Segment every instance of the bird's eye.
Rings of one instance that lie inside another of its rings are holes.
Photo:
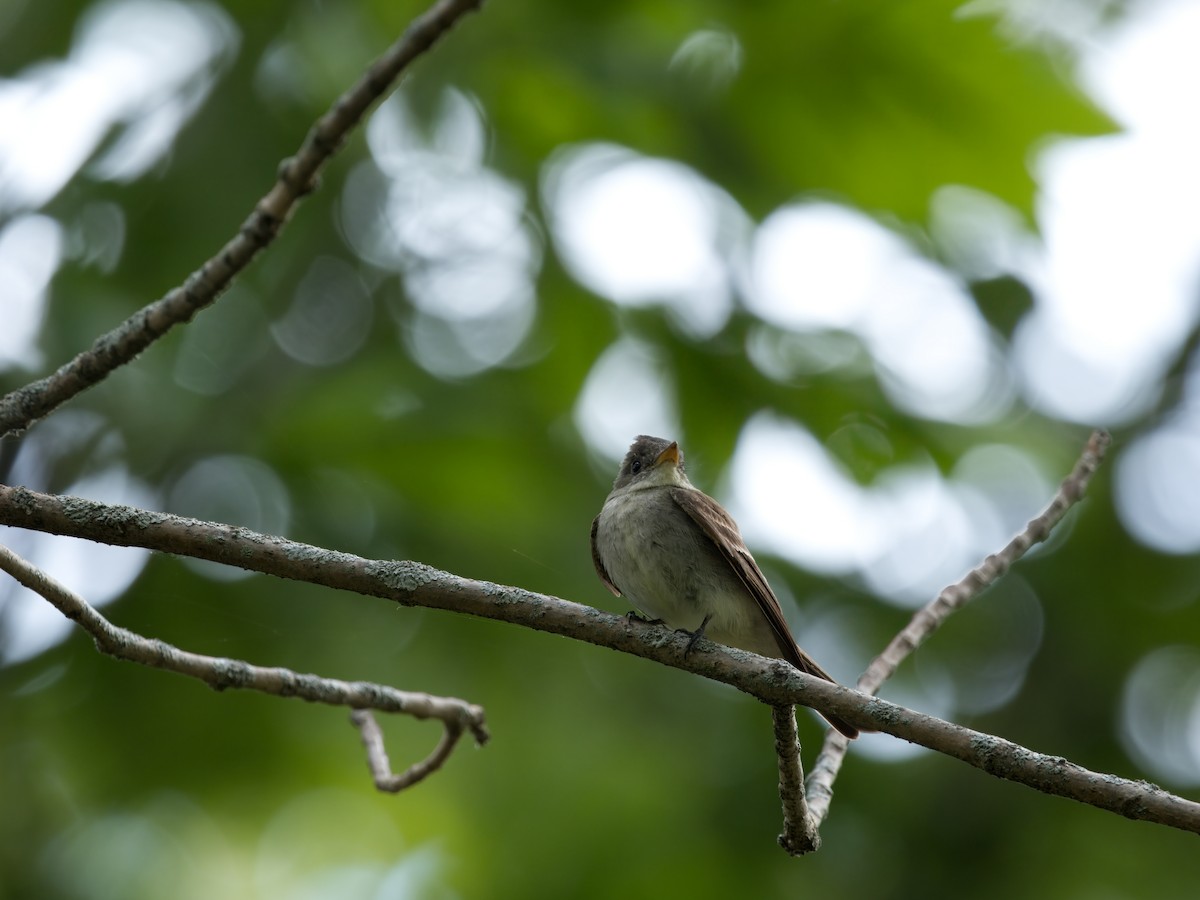
[[[642,467],[642,463],[640,459],[634,459],[631,464],[631,470],[632,474],[636,475],[640,472]]]

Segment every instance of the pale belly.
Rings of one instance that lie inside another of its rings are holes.
[[[694,632],[708,618],[704,633],[714,641],[776,658],[781,655],[775,636],[764,614],[712,542],[666,494],[652,499],[634,494],[610,499],[601,511],[597,532],[597,546],[611,581],[639,613],[662,621],[670,627]],[[621,528],[613,527],[615,518],[621,521]]]

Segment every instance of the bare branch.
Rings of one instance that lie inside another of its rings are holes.
[[[816,822],[811,817],[805,796],[803,771],[800,756],[801,748],[799,743],[793,706],[772,706],[772,712],[776,749],[780,773],[779,792],[783,808],[784,830],[778,837],[778,843],[789,855],[798,856],[818,850],[821,842]]]
[[[1072,470],[1060,485],[1050,504],[999,552],[991,555],[958,582],[943,589],[937,597],[915,614],[908,624],[870,664],[857,683],[858,690],[873,696],[904,660],[932,635],[953,612],[961,608],[997,580],[1033,546],[1045,540],[1074,504],[1082,498],[1092,477],[1102,461],[1110,442],[1108,432],[1096,430],[1090,436]],[[819,824],[827,814],[832,797],[832,784],[839,771],[850,743],[831,730],[828,734],[809,783],[809,802],[815,821]]]
[[[179,286],[94,341],[93,345],[52,374],[0,398],[0,435],[22,431],[57,407],[107,377],[115,369],[127,363],[175,326],[186,322],[224,293],[239,273],[278,235],[300,199],[315,188],[321,171],[373,103],[385,94],[411,62],[432,47],[463,15],[479,7],[483,0],[441,0],[413,22],[387,52],[370,66],[358,82],[341,95],[309,131],[297,153],[280,164],[275,184],[256,205],[235,236]]]
[[[884,732],[956,758],[999,777],[1130,817],[1200,834],[1200,804],[1168,793],[1153,785],[1092,772],[1062,759],[1039,754],[1008,741],[949,723],[805,674],[784,662],[702,641],[685,657],[690,638],[662,628],[527,590],[468,579],[411,561],[374,561],[229,526],[78,499],[42,494],[17,487],[0,486],[0,524],[213,560],[259,572],[390,599],[405,605],[442,609],[502,621],[587,642],[654,661],[734,686],[772,706],[804,705],[835,715],[860,728]]]
[[[378,790],[391,793],[396,793],[419,782],[440,769],[449,757],[463,733],[464,728],[461,722],[445,721],[443,736],[434,750],[427,758],[414,764],[398,775],[392,773],[381,730],[370,710],[358,708],[351,713],[351,722],[358,727],[367,755],[369,767],[375,784]]]
[[[815,828],[819,826],[827,814],[833,797],[833,783],[837,776],[851,741],[831,728],[826,734],[822,750],[812,768],[806,787],[806,797]]]
[[[858,682],[859,690],[873,694],[895,671],[900,663],[936,631],[951,614],[965,605],[997,580],[1033,546],[1045,540],[1073,505],[1081,499],[1093,475],[1102,461],[1111,439],[1106,432],[1097,430],[1093,432],[1071,472],[1063,481],[1049,505],[1000,551],[991,555],[958,582],[944,588],[936,598],[916,613],[908,624],[870,665]]]
[[[242,688],[280,696],[355,708],[355,715],[367,716],[375,730],[374,743],[367,743],[367,728],[356,718],[367,745],[369,761],[378,788],[393,792],[414,784],[441,767],[463,733],[469,729],[480,746],[489,740],[483,708],[458,699],[401,691],[388,686],[366,682],[345,682],[277,667],[263,668],[238,660],[205,656],[185,651],[159,640],[149,639],[113,624],[82,598],[4,546],[0,544],[0,567],[19,583],[41,595],[70,620],[76,621],[95,641],[98,650],[116,658],[183,674],[203,681],[215,689]],[[367,709],[408,714],[418,719],[436,718],[444,722],[444,736],[432,755],[400,776],[390,776],[381,733]],[[391,780],[385,787],[377,773],[375,747]]]

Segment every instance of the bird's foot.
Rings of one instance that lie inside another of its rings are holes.
[[[695,648],[699,641],[705,637],[705,630],[707,625],[712,617],[711,612],[703,620],[698,628],[693,631],[689,631],[685,629],[676,629],[677,633],[688,634],[690,637],[687,645],[684,651],[685,660]]]
[[[627,624],[631,624],[636,621],[644,625],[652,626],[663,625],[665,621],[659,618],[651,619],[646,617],[635,610],[630,610],[625,616]]]

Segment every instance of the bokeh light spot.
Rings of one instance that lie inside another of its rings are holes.
[[[272,345],[267,318],[259,300],[243,280],[234,284],[221,302],[194,319],[183,332],[181,345],[174,364],[174,381],[182,388],[206,396],[217,396],[234,387]]]
[[[1117,466],[1115,490],[1117,511],[1123,524],[1133,537],[1161,552],[1180,554],[1192,553],[1200,550],[1200,429],[1167,426],[1139,437],[1121,453]]]
[[[686,78],[688,83],[707,92],[716,92],[728,86],[741,70],[743,62],[743,48],[736,35],[729,30],[717,28],[705,28],[693,32],[686,37],[672,56],[668,66],[670,70]]]
[[[16,365],[31,368],[38,366],[42,360],[35,341],[42,323],[50,280],[58,269],[62,253],[62,230],[55,220],[39,215],[18,216],[0,228],[0,295],[3,305],[3,323],[0,327],[0,370]]]
[[[1200,649],[1194,646],[1175,645],[1155,649],[1140,660],[1127,678],[1121,702],[1120,721],[1121,739],[1129,755],[1153,777],[1173,785],[1192,787],[1200,785]]]
[[[627,337],[610,346],[597,360],[588,374],[575,406],[574,417],[576,426],[590,447],[609,460],[622,459],[634,437],[639,434],[650,434],[683,441],[676,405],[674,389],[669,370],[650,346]]]
[[[406,349],[422,367],[444,379],[463,378],[512,361],[533,328],[536,317],[535,280],[541,265],[542,248],[527,220],[524,188],[483,165],[487,130],[478,104],[457,90],[444,91],[429,134],[424,133],[401,93],[384,102],[366,127],[373,161],[359,165],[347,180],[342,199],[342,227],[345,240],[365,262],[404,275],[405,303],[392,303],[390,309]]]
[[[691,337],[709,336],[723,327],[732,310],[731,276],[726,262],[745,226],[745,216],[729,196],[688,167],[673,161],[647,158],[621,147],[605,144],[590,144],[560,149],[545,164],[542,179],[543,198],[552,236],[565,266],[578,281],[592,291],[616,303],[637,306],[662,305],[670,312],[673,322]]]
[[[183,123],[196,111],[211,89],[218,67],[231,57],[238,35],[228,15],[216,5],[162,0],[111,0],[94,4],[84,14],[67,60],[33,66],[14,79],[0,82],[0,122],[22,122],[21,127],[0,129],[0,211],[39,207],[52,198],[81,168],[116,128],[116,138],[92,169],[101,179],[132,180],[163,158]]]
[[[281,318],[271,325],[270,332],[282,350],[298,361],[311,366],[331,366],[345,361],[360,349],[367,337],[373,316],[373,303],[361,278],[348,264],[333,257],[320,257],[314,260],[296,288],[291,306]]]
[[[1008,406],[1010,396],[998,348],[965,289],[944,270],[919,256],[899,237],[862,213],[829,202],[791,204],[769,215],[755,234],[746,290],[748,308],[779,328],[803,332],[847,331],[857,336],[871,355],[883,387],[896,404],[920,416],[958,422],[991,421]]]

